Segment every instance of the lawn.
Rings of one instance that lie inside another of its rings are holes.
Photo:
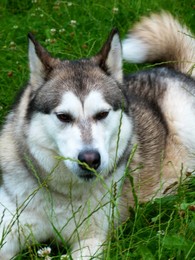
[[[194,0],[183,1],[181,0],[123,0],[119,1],[115,0],[111,1],[99,0],[95,1],[89,0],[66,1],[42,0],[1,0],[0,7],[0,117],[1,125],[4,120],[7,113],[17,94],[27,81],[29,76],[28,61],[28,46],[27,33],[32,32],[45,48],[46,47],[53,56],[68,59],[77,59],[83,57],[90,57],[98,51],[107,37],[113,27],[118,27],[122,39],[135,21],[139,20],[141,15],[146,15],[153,11],[168,10],[173,14],[183,23],[187,24],[195,34],[195,4]],[[105,251],[105,259],[159,259],[164,260],[169,259],[188,260],[195,259],[195,182],[192,178],[189,183],[182,183],[179,188],[177,193],[162,199],[157,199],[146,204],[142,205],[137,205],[134,209],[130,209],[131,218],[119,228],[113,231],[112,239],[107,242],[107,248]],[[50,246],[52,250],[51,254],[53,259],[60,259],[60,255],[64,252],[63,246],[57,244],[53,241],[49,241],[43,245],[36,244],[20,254],[16,259],[39,259],[37,255],[37,250],[44,246]],[[125,65],[125,71],[131,72],[141,68],[136,65]]]

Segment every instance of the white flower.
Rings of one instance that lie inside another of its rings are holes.
[[[73,27],[76,26],[76,22],[77,24],[76,20],[71,20],[70,23]]]
[[[38,250],[37,253],[39,257],[46,257],[44,258],[47,260],[51,259],[49,258],[45,258],[48,257],[48,256],[51,252],[51,248],[49,247],[45,247],[43,248]]]
[[[52,35],[53,34],[54,35],[56,31],[55,27],[54,29],[53,27],[50,31]]]
[[[49,38],[45,40],[46,43],[50,43],[51,41],[51,39]]]
[[[165,235],[165,231],[163,230],[158,230],[157,235],[157,236],[161,236],[159,235],[164,236]]]
[[[12,41],[12,43],[11,41],[9,45],[10,49],[15,50],[16,48],[16,43]]]
[[[59,29],[59,33],[61,33],[65,32],[65,29],[63,28],[61,29]]]
[[[15,46],[16,45],[15,42],[11,41],[13,42],[10,42],[10,46]]]
[[[119,9],[116,7],[115,7],[112,9],[113,13],[118,13]]]
[[[68,6],[72,6],[72,2],[68,2],[67,4]]]
[[[44,260],[51,260],[52,258],[50,256],[46,256]]]

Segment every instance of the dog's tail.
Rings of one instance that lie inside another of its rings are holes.
[[[195,78],[195,39],[191,32],[184,26],[181,25],[170,13],[163,12],[159,14],[153,14],[149,17],[143,17],[129,32],[126,39],[123,42],[123,58],[128,61],[134,63],[153,62],[164,63],[164,65],[171,67],[184,73],[189,74]]]

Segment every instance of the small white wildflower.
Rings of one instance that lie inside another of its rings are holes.
[[[157,235],[158,237],[159,235],[164,236],[165,235],[165,231],[163,230],[158,230]]]
[[[16,45],[15,42],[11,41],[9,45],[11,46],[15,46]]]
[[[12,43],[11,41],[9,45],[10,49],[15,50],[16,49],[16,45],[15,42],[12,41]]]
[[[51,39],[49,38],[45,40],[46,43],[50,43],[51,41]]]
[[[45,260],[46,258],[51,252],[51,248],[49,247],[45,247],[43,248],[38,250],[37,253],[39,257],[45,257]],[[49,258],[46,259],[49,260]]]
[[[14,29],[18,29],[18,25],[14,25],[13,28]]]
[[[59,33],[61,33],[65,32],[65,29],[63,28],[61,29],[59,29]]]
[[[68,6],[72,6],[72,2],[68,2],[67,4]]]
[[[76,26],[76,22],[77,24],[76,20],[71,20],[70,23],[73,27]]]
[[[116,7],[115,7],[112,9],[113,13],[118,13],[119,9]]]
[[[53,29],[50,29],[51,34],[54,35],[56,33],[56,29],[55,28],[51,28]]]
[[[44,260],[51,260],[52,258],[50,256],[46,256]]]
[[[44,14],[40,14],[40,17],[44,17]]]

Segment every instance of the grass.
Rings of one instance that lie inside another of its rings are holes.
[[[41,0],[33,1],[25,0],[21,1],[17,0],[1,0],[0,7],[0,87],[0,123],[3,122],[6,115],[18,92],[28,79],[28,73],[27,50],[28,46],[27,35],[29,31],[33,32],[38,40],[56,57],[71,59],[75,59],[91,56],[97,52],[107,37],[108,33],[113,27],[117,27],[123,37],[131,25],[138,20],[141,15],[162,9],[169,10],[183,22],[185,22],[195,33],[195,5],[194,0],[183,1],[168,0],[150,0],[146,1],[136,0],[107,1],[103,0],[94,1],[86,0],[68,2],[64,1]],[[177,194],[158,199],[143,205],[139,205],[134,209],[130,209],[131,218],[119,228],[113,232],[112,240],[108,244],[107,250],[105,254],[105,259],[144,259],[148,260],[157,259],[187,259],[195,259],[195,182],[193,179],[187,184],[181,184]],[[59,259],[59,255],[63,253],[63,247],[50,240],[48,243],[41,245],[35,245],[19,255],[17,259],[37,259],[37,249],[46,245],[51,246],[54,259]],[[130,66],[125,66],[125,70],[131,71],[135,71],[139,69],[135,64]]]

